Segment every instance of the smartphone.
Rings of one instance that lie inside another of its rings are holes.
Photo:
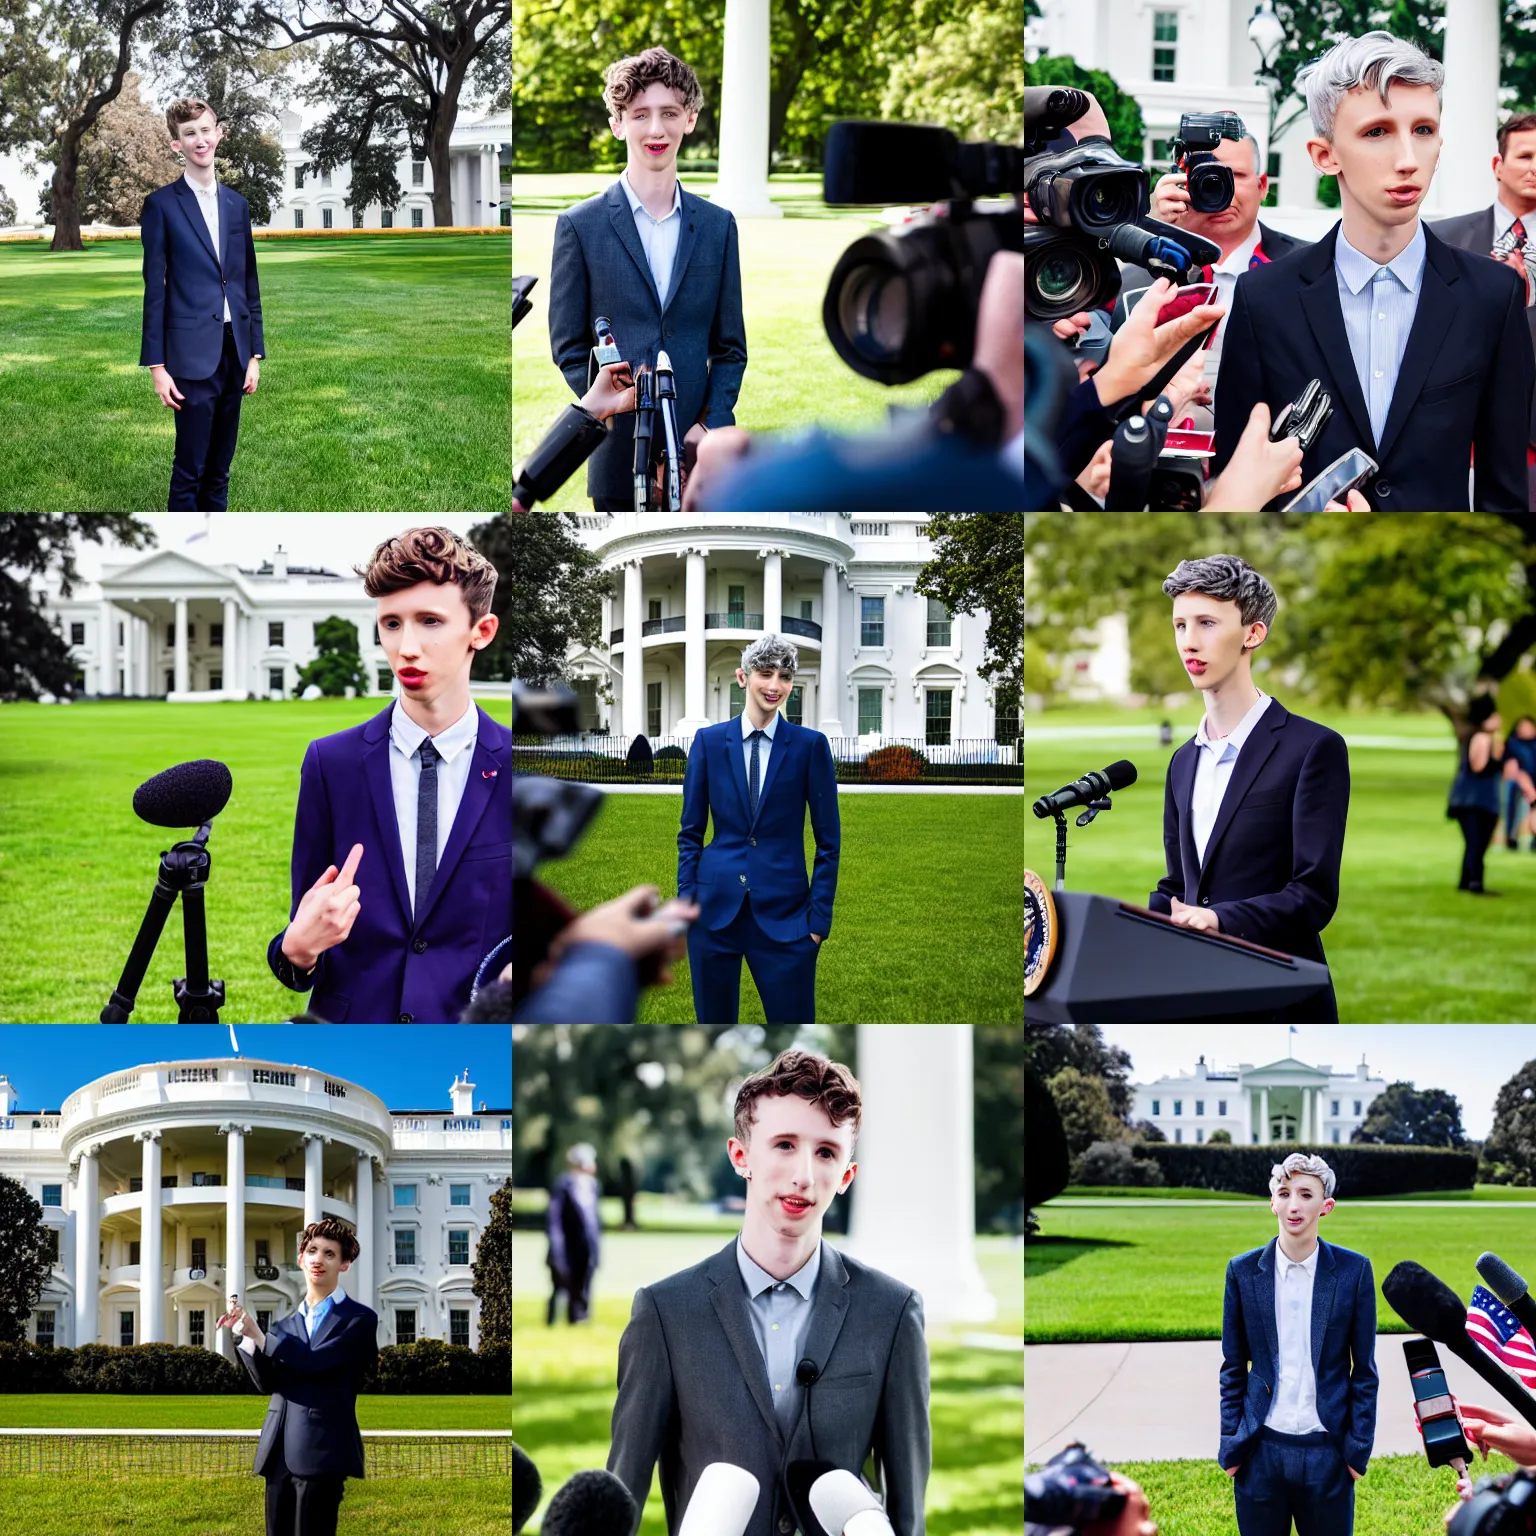
[[[1216,284],[1200,282],[1188,284],[1174,289],[1159,308],[1156,324],[1160,326],[1187,313],[1200,306],[1221,303],[1221,298]],[[1128,315],[1151,285],[1144,285],[1134,289],[1126,290],[1123,295]],[[1205,339],[1204,348],[1209,349],[1219,328],[1219,322]]]
[[[1329,465],[1280,509],[1286,512],[1322,512],[1330,501],[1345,505],[1348,492],[1377,473],[1378,465],[1365,451],[1357,447],[1347,451]]]

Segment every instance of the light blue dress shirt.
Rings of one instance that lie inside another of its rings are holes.
[[[1235,728],[1219,741],[1212,741],[1207,733],[1209,716],[1202,717],[1194,738],[1197,749],[1196,769],[1191,802],[1191,831],[1197,854],[1203,867],[1208,843],[1234,769],[1243,746],[1272,700],[1257,689],[1259,696]]]
[[[430,733],[410,718],[397,698],[391,713],[389,762],[392,793],[411,911],[415,910],[417,815],[421,762],[418,748]],[[439,866],[468,782],[478,735],[478,711],[472,700],[465,714],[453,725],[430,739],[442,760],[436,769],[438,798],[437,833],[437,862]]]
[[[320,1327],[331,1309],[345,1299],[344,1290],[339,1283],[337,1287],[328,1297],[323,1298],[311,1308],[307,1300],[301,1303],[298,1309],[298,1314],[303,1322],[307,1337],[312,1339],[314,1334]]]
[[[757,743],[759,758],[759,792],[766,785],[767,769],[773,743],[781,714],[776,711],[768,726],[763,728],[767,734]],[[752,733],[755,729],[744,710],[740,718],[742,733],[746,782],[750,786],[751,779]]]
[[[1368,408],[1375,448],[1381,443],[1395,386],[1418,304],[1426,252],[1426,237],[1420,220],[1410,241],[1389,264],[1381,265],[1348,244],[1341,226],[1336,241],[1334,264],[1343,319],[1355,367]]]
[[[796,1379],[796,1370],[810,1322],[813,1298],[821,1263],[820,1242],[811,1258],[794,1275],[783,1281],[776,1280],[747,1255],[739,1236],[736,1245],[737,1263],[749,1296],[749,1311],[755,1338],[765,1363],[770,1394],[781,1427],[788,1438],[798,1420],[804,1390]]]
[[[681,183],[675,183],[673,206],[664,219],[656,220],[645,207],[629,182],[626,168],[619,180],[634,217],[638,235],[645,253],[664,310],[667,303],[681,232]]]

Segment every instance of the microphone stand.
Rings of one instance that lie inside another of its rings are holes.
[[[640,512],[651,510],[649,502],[649,481],[654,429],[655,408],[651,373],[643,371],[636,375],[636,418],[634,432],[633,477],[634,510]]]
[[[1067,835],[1064,811],[1057,809],[1053,812],[1056,828],[1056,871],[1054,889],[1057,893],[1065,891],[1066,839]],[[1076,818],[1076,824],[1080,827],[1089,825],[1101,811],[1112,809],[1112,802],[1106,797],[1091,801],[1081,815]]]
[[[667,480],[667,510],[673,512],[681,511],[680,437],[677,426],[675,377],[667,353],[663,349],[658,355],[656,378],[656,393],[663,431],[663,443]]]
[[[212,823],[206,821],[190,840],[178,842],[170,850],[161,852],[157,880],[118,984],[99,1017],[101,1023],[127,1023],[136,1005],[136,997],[178,894],[183,896],[185,976],[173,980],[173,995],[178,1007],[178,1023],[219,1023],[218,1014],[225,1002],[225,982],[209,979],[204,895],[211,868],[211,855],[206,846]]]

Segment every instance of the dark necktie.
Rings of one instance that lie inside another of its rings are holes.
[[[421,767],[418,791],[415,895],[415,923],[419,925],[426,907],[437,866],[437,816],[438,808],[437,785],[437,765],[441,757],[429,739],[424,739],[419,749]]]
[[[1517,217],[1513,222],[1511,230],[1516,242],[1515,249],[1523,249],[1527,242],[1526,233],[1521,219]]]
[[[767,735],[760,729],[752,732],[748,739],[751,743],[749,778],[749,818],[755,822],[760,794],[760,774],[759,741]]]

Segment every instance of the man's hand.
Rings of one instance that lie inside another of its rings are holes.
[[[1150,210],[1152,217],[1171,224],[1178,224],[1183,216],[1190,211],[1190,202],[1187,189],[1187,176],[1181,172],[1174,171],[1162,176],[1152,190]]]
[[[364,851],[363,844],[354,844],[340,872],[332,864],[304,895],[281,945],[282,952],[302,971],[312,970],[322,952],[347,940],[360,909],[360,889],[354,880]]]
[[[246,371],[242,392],[247,395],[254,395],[258,387],[260,372],[260,361],[254,354],[249,360]]]
[[[241,1307],[236,1305],[220,1317],[216,1325],[216,1328],[231,1327],[237,1322],[242,1324],[242,1337],[250,1339],[258,1350],[264,1347],[265,1335],[256,1320]]]
[[[1303,453],[1298,439],[1286,433],[1277,443],[1269,440],[1271,420],[1269,406],[1260,400],[1253,408],[1238,445],[1221,474],[1207,486],[1202,511],[1256,511],[1279,494],[1300,488]]]
[[[1524,260],[1523,252],[1519,250],[1512,250],[1500,259],[1506,265],[1516,272],[1521,278],[1525,288],[1527,308],[1531,301],[1531,287],[1530,276]]]
[[[669,963],[686,953],[686,932],[673,934],[675,923],[689,924],[699,916],[701,908],[695,903],[674,899],[658,906],[659,889],[652,885],[641,885],[610,901],[584,912],[557,935],[550,948],[549,962],[558,961],[571,946],[584,942],[606,943],[623,951],[631,960],[637,962],[654,953],[662,956],[661,982],[671,981]]]
[[[1210,406],[1212,399],[1211,387],[1205,376],[1205,353],[1198,349],[1173,376],[1163,390],[1173,409],[1172,424],[1177,426],[1180,415],[1189,405]]]
[[[814,932],[809,935],[819,946],[822,942],[823,936]]]
[[[1229,1478],[1235,1478],[1242,1465],[1240,1464],[1230,1467],[1224,1469]]]
[[[1158,278],[1131,310],[1124,324],[1114,335],[1104,364],[1093,377],[1098,396],[1102,404],[1109,406],[1139,392],[1184,345],[1219,321],[1226,312],[1220,305],[1202,304],[1160,326],[1157,322],[1160,310],[1175,290],[1167,278]]]
[[[1010,442],[1023,431],[1024,393],[1025,265],[1023,251],[998,251],[992,255],[986,270],[978,306],[973,366],[989,380],[1004,411],[1003,442]]]
[[[1216,914],[1208,908],[1190,905],[1177,898],[1172,898],[1172,919],[1175,923],[1195,929],[1209,931],[1220,931],[1220,922]]]
[[[152,382],[156,392],[163,405],[174,410],[180,410],[180,403],[186,397],[177,387],[174,380],[164,365],[154,365],[150,370]]]
[[[746,455],[750,446],[751,434],[741,427],[725,426],[708,432],[699,447],[694,471],[687,477],[682,504],[684,511],[707,510],[706,500],[732,463]]]
[[[599,420],[606,421],[615,415],[635,410],[636,388],[629,362],[622,361],[601,366],[598,377],[578,403]]]
[[[1354,1481],[1359,1481],[1364,1474],[1355,1470],[1353,1467],[1347,1467]]]

